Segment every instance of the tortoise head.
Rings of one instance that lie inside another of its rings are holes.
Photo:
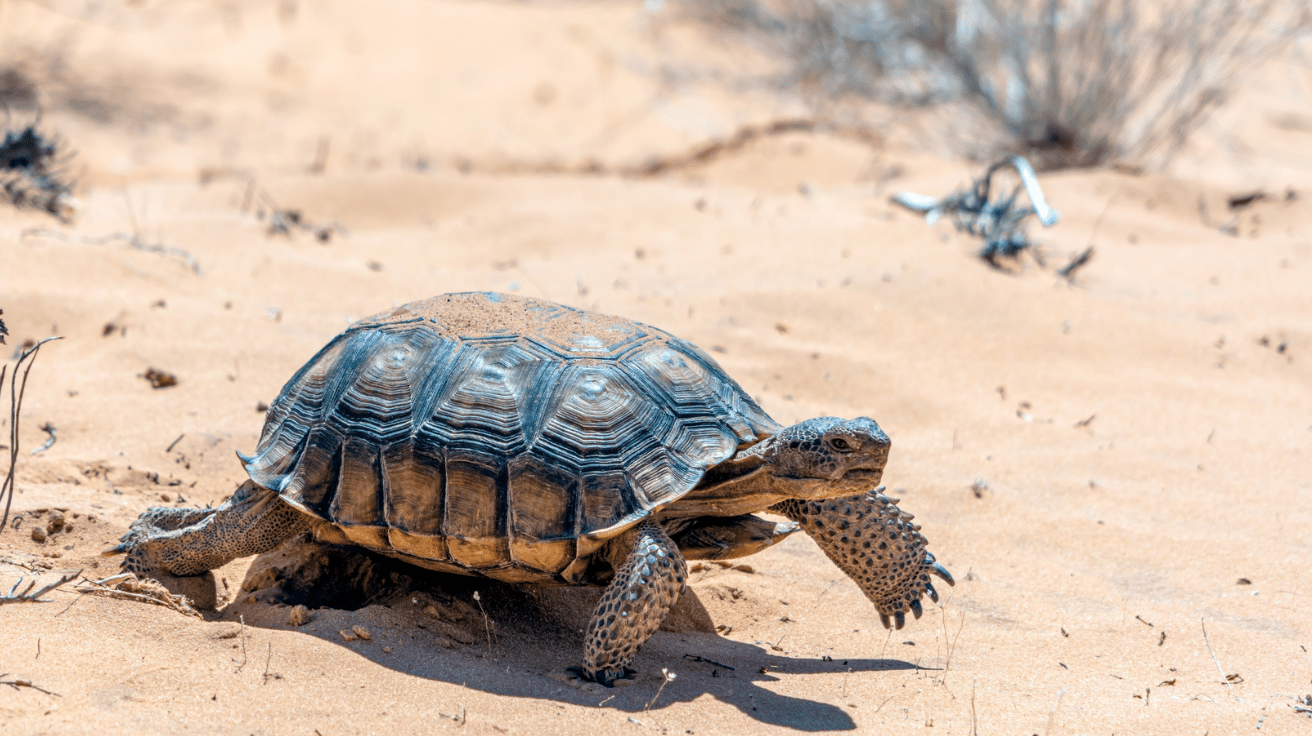
[[[806,497],[824,497],[869,490],[878,485],[888,456],[891,441],[874,420],[864,417],[848,420],[832,417],[821,417],[808,420],[784,429],[774,436],[770,447],[765,454],[775,478],[813,482],[801,484]],[[860,488],[848,490],[849,486]]]

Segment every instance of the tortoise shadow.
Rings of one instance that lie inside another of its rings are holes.
[[[634,663],[640,674],[626,686],[605,689],[578,681],[566,673],[580,662],[584,627],[602,592],[600,588],[534,588],[427,571],[359,550],[301,541],[259,556],[250,567],[235,601],[205,615],[208,620],[236,621],[241,616],[247,626],[287,630],[291,605],[309,606],[314,624],[296,630],[348,649],[383,667],[413,676],[456,684],[497,695],[545,699],[587,706],[605,706],[636,715],[649,708],[655,711],[708,694],[760,722],[804,731],[855,730],[855,720],[839,705],[783,695],[761,685],[781,680],[772,673],[795,675],[863,673],[916,669],[916,665],[896,659],[853,658],[835,661],[779,656],[768,648],[719,636],[709,614],[692,587],[688,588]],[[377,632],[369,641],[345,641],[353,625],[363,625]],[[678,671],[677,679],[665,681],[661,670]]]

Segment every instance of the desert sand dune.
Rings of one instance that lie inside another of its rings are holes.
[[[43,125],[76,149],[79,207],[71,225],[39,212],[0,207],[0,300],[12,347],[52,334],[28,380],[12,525],[0,535],[0,587],[71,568],[94,580],[117,573],[117,560],[98,556],[147,506],[220,503],[245,477],[234,453],[255,448],[266,406],[296,369],[352,320],[446,291],[494,290],[539,297],[652,323],[705,348],[782,424],[820,415],[874,416],[894,441],[884,479],[958,581],[923,618],[890,635],[860,591],[802,534],[730,568],[700,563],[678,608],[637,658],[638,681],[614,690],[568,681],[598,589],[533,590],[458,578],[397,582],[398,568],[349,554],[338,561],[382,594],[367,602],[354,587],[299,628],[288,623],[289,549],[234,562],[201,579],[165,581],[204,607],[199,615],[60,588],[41,603],[0,605],[0,685],[0,712],[5,733],[770,733],[790,730],[953,733],[1306,733],[1312,721],[1294,707],[1312,691],[1312,510],[1312,263],[1307,70],[1276,61],[1225,105],[1166,172],[1066,171],[1041,176],[1062,223],[1034,234],[1049,259],[1006,274],[973,257],[979,242],[888,203],[898,189],[946,195],[983,168],[895,130],[866,140],[835,130],[781,132],[651,178],[621,172],[802,112],[762,92],[663,80],[658,70],[683,50],[722,61],[726,51],[687,31],[658,32],[641,6],[625,3],[533,4],[451,1],[369,6],[345,3],[3,4],[0,15],[5,64],[19,63],[43,94]],[[1069,282],[1053,269],[1092,243],[1097,256]],[[1226,197],[1260,189],[1271,195],[1232,212]],[[154,368],[177,382],[156,390],[144,376]],[[36,542],[57,508],[66,525]]]

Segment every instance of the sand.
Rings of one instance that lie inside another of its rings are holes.
[[[289,625],[290,610],[251,594],[285,552],[231,563],[188,589],[219,604],[197,617],[145,603],[56,590],[48,602],[0,606],[0,680],[36,686],[0,687],[0,721],[6,733],[765,733],[801,731],[1058,734],[1305,733],[1312,725],[1293,700],[1312,693],[1312,543],[1312,249],[1308,240],[1309,72],[1278,61],[1236,94],[1166,172],[1074,171],[1042,176],[1062,223],[1037,235],[1049,263],[1000,273],[973,257],[978,242],[888,204],[893,190],[948,194],[983,167],[928,144],[801,131],[761,138],[713,160],[648,178],[579,171],[618,171],[799,112],[766,94],[661,77],[679,48],[726,53],[687,29],[664,32],[635,4],[463,2],[341,3],[3,4],[0,15],[5,62],[21,61],[44,95],[44,124],[77,149],[80,207],[74,224],[0,207],[0,301],[13,345],[51,335],[28,382],[14,510],[24,521],[0,534],[0,586],[73,568],[92,580],[115,574],[117,561],[98,556],[146,506],[220,503],[244,478],[234,453],[255,448],[266,405],[301,364],[352,320],[441,292],[489,289],[544,298],[654,324],[705,347],[782,424],[824,415],[875,417],[894,440],[885,480],[959,582],[921,619],[890,635],[860,591],[800,534],[734,568],[700,567],[676,612],[637,657],[638,681],[609,691],[568,682],[596,590],[531,591],[473,582],[351,610],[320,608],[303,627]],[[1096,258],[1069,283],[1052,270],[1092,243]],[[297,209],[307,226],[270,234],[271,207]],[[60,508],[69,527],[38,544],[30,532]],[[1225,197],[1260,188],[1273,195],[1232,214]],[[1200,221],[1200,199],[1217,222],[1235,217],[1234,236]],[[177,385],[156,390],[143,377],[150,368],[176,376]],[[57,443],[33,457],[46,424],[56,427]]]

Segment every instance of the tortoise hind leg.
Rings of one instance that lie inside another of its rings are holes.
[[[588,626],[584,650],[583,676],[608,686],[627,675],[638,650],[656,630],[683,590],[686,578],[686,564],[676,545],[656,522],[647,519],[611,543],[627,554],[601,599]]]
[[[275,493],[247,480],[226,503],[214,509],[196,509],[191,517],[182,510],[162,516],[153,509],[143,514],[120,543],[106,551],[106,555],[125,553],[124,569],[144,576],[156,571],[179,576],[196,575],[221,566],[237,558],[255,555],[275,548],[288,539],[311,528],[310,518],[282,501]],[[188,518],[199,519],[192,523],[172,529],[165,528]]]

